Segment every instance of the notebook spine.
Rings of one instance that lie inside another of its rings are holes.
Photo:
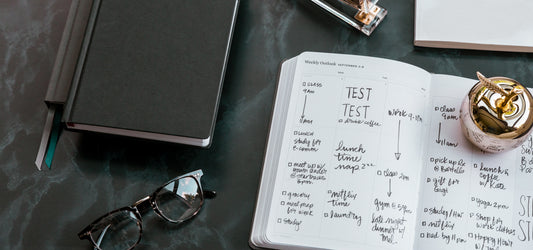
[[[80,51],[83,35],[87,24],[89,13],[93,0],[73,0],[71,4],[56,57],[44,102],[48,104],[54,104],[63,105],[66,101],[76,66],[76,61]]]

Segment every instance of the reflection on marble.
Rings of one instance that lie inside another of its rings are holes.
[[[0,64],[0,180],[3,184],[0,188],[2,198],[0,214],[4,230],[0,234],[0,244],[7,249],[29,248],[27,244],[32,244],[26,233],[31,231],[32,219],[36,216],[34,208],[41,202],[54,182],[68,178],[67,174],[58,172],[43,179],[43,174],[32,169],[32,154],[40,132],[42,128],[41,122],[45,107],[40,97],[44,94],[52,63],[54,59],[58,36],[60,35],[66,12],[67,1],[40,1],[35,3],[28,1],[5,1],[0,4],[0,56],[2,60]]]
[[[0,3],[0,151],[0,213],[3,228],[0,232],[0,246],[7,249],[90,249],[88,242],[80,241],[75,234],[94,219],[108,211],[131,204],[174,176],[199,168],[204,170],[203,187],[218,191],[218,197],[206,202],[199,215],[189,222],[179,226],[165,225],[152,214],[146,218],[141,249],[248,249],[248,240],[270,117],[272,101],[280,62],[304,51],[317,51],[369,55],[404,61],[421,67],[431,72],[473,77],[477,69],[488,75],[505,75],[531,86],[528,79],[533,79],[533,56],[529,54],[418,48],[413,47],[413,0],[406,1],[383,0],[379,3],[390,11],[370,38],[346,26],[305,0],[280,0],[258,1],[242,0],[225,80],[213,145],[207,149],[106,135],[65,131],[61,135],[51,170],[37,171],[33,163],[36,155],[46,111],[43,101],[70,0],[9,0]]]

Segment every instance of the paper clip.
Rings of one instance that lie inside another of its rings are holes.
[[[385,17],[387,13],[386,9],[377,5],[376,4],[378,0],[310,0],[314,3],[342,21],[364,33],[365,35],[369,36]]]

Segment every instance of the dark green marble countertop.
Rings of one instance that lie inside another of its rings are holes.
[[[36,1],[8,0],[0,4],[0,125],[0,210],[1,216],[0,249],[90,249],[88,241],[79,241],[77,233],[94,219],[110,210],[131,204],[174,176],[200,168],[204,170],[203,187],[218,191],[217,199],[207,201],[199,215],[189,222],[178,226],[170,226],[155,222],[145,224],[142,249],[249,249],[248,240],[261,170],[279,64],[284,59],[295,56],[304,51],[322,51],[375,56],[398,60],[419,66],[431,72],[448,74],[474,78],[477,69],[488,76],[504,75],[515,79],[533,88],[533,54],[461,50],[418,48],[413,46],[414,16],[414,1],[381,0],[380,4],[389,10],[389,14],[370,38],[346,26],[304,0],[242,0],[235,32],[212,146],[207,149],[107,135],[66,131],[62,133],[51,170],[38,171],[34,164],[46,114],[46,107],[43,101],[70,1],[66,0],[40,0]],[[150,217],[147,221],[158,220]]]

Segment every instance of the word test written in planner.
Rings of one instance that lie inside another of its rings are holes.
[[[485,153],[472,146],[462,135],[459,118],[459,105],[476,80],[452,76],[432,74],[412,65],[391,60],[361,56],[306,52],[283,63],[281,69],[250,242],[253,247],[279,248],[392,249],[531,249],[533,245],[533,164],[533,139],[513,151],[500,154]]]

